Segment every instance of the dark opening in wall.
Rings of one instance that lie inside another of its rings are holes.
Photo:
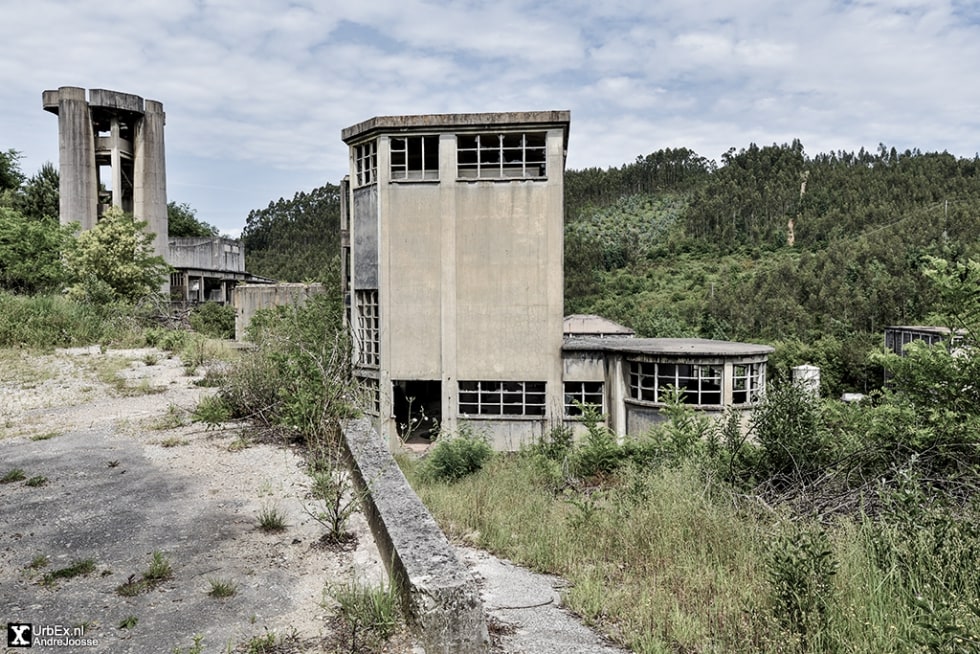
[[[399,435],[403,441],[415,440],[432,440],[437,437],[441,420],[441,382],[437,380],[397,380],[392,382],[394,415]]]

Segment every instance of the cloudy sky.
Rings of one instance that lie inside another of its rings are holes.
[[[801,139],[808,154],[886,145],[973,157],[980,149],[980,0],[473,0],[29,0],[0,0],[0,148],[23,152],[22,170],[31,175],[46,161],[57,163],[57,118],[41,110],[41,91],[66,86],[113,89],[161,101],[166,112],[168,198],[196,208],[198,217],[233,235],[240,231],[250,210],[339,179],[348,171],[340,129],[376,115],[568,109],[572,117],[568,167],[617,166],[664,147],[688,147],[715,161],[728,149]]]

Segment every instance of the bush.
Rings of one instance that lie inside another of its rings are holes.
[[[425,480],[449,482],[455,481],[478,471],[493,455],[493,450],[483,437],[476,435],[465,425],[461,427],[458,435],[441,438],[424,460],[420,468],[420,474]]]
[[[256,347],[244,353],[228,372],[221,394],[232,407],[235,417],[255,419],[262,427],[304,437],[310,444],[333,442],[339,430],[339,420],[357,416],[358,397],[357,386],[352,376],[350,346],[343,318],[343,309],[337,294],[322,293],[309,298],[302,306],[279,307],[274,310],[258,312],[251,325],[250,336]]]
[[[189,317],[189,321],[192,328],[199,333],[215,338],[226,339],[235,338],[235,311],[233,307],[213,302],[207,302],[194,308]]]

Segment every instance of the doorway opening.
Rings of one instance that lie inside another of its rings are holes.
[[[399,436],[403,442],[431,443],[438,436],[441,419],[441,382],[437,380],[393,380],[394,415]]]

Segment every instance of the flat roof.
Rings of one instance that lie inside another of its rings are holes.
[[[767,345],[694,338],[629,338],[608,337],[604,338],[566,338],[563,345],[563,351],[593,351],[597,350],[627,354],[659,355],[670,356],[748,356],[767,355],[773,352],[774,348]]]
[[[635,331],[625,326],[598,315],[590,314],[572,314],[563,319],[563,331],[565,335],[584,336],[589,336],[602,334],[609,335],[634,335]]]
[[[550,126],[562,127],[565,132],[566,143],[571,112],[564,110],[546,111],[479,113],[437,114],[390,116],[377,116],[343,129],[340,135],[345,144],[364,138],[375,133],[392,132],[442,131],[465,129],[469,130],[492,129],[527,126],[541,127]]]

